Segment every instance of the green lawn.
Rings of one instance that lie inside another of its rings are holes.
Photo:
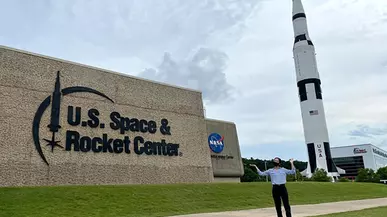
[[[340,213],[325,215],[317,216],[320,217],[382,217],[387,216],[387,207],[380,207],[376,208],[371,208],[358,211],[347,212],[345,213]]]
[[[143,216],[162,216],[193,213],[247,209],[266,207],[273,207],[270,183],[246,183],[224,184],[148,185],[110,186],[74,186],[50,187],[0,188],[0,216],[25,217],[60,217],[64,216],[79,217],[91,217],[100,216],[106,217]],[[387,197],[387,187],[381,184],[363,183],[324,183],[301,182],[297,183],[288,183],[287,185],[290,196],[291,205],[339,201],[383,197]]]

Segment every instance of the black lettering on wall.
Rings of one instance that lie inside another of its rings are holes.
[[[117,112],[113,112],[110,114],[110,118],[112,122],[110,123],[110,127],[114,130],[116,130],[120,128],[120,114]]]
[[[67,151],[71,151],[71,147],[73,146],[74,147],[74,151],[79,151],[79,140],[80,134],[78,132],[74,131],[67,131],[66,134],[66,145],[65,150]]]
[[[162,155],[163,149],[165,149],[165,147],[162,143],[158,142],[154,142],[153,144],[155,148],[156,153],[153,154],[156,155]]]
[[[152,155],[152,153],[155,153],[153,152],[157,150],[155,149],[154,148],[153,143],[149,141],[148,141],[144,143],[144,147],[143,148],[146,155]]]
[[[106,152],[119,154],[124,152],[128,154],[130,153],[130,140],[129,136],[126,136],[122,139],[118,139],[109,138],[107,134],[102,134],[102,137],[96,137],[92,138],[88,136],[82,136],[79,132],[75,131],[68,130],[66,133],[66,142],[65,151],[74,151],[89,152],[91,151],[95,153]],[[145,154],[147,155],[182,156],[179,152],[179,144],[167,143],[163,138],[160,142],[146,141],[142,136],[138,136],[133,139],[134,152],[139,155]]]
[[[124,139],[123,144],[124,142],[125,152],[125,153],[129,154],[130,152],[130,148],[129,150],[130,145],[130,141],[128,136],[125,136]]]
[[[139,120],[135,118],[134,118],[130,120],[130,130],[133,132],[139,132],[139,127],[140,129],[139,124]]]
[[[88,119],[88,125],[93,128],[95,128],[99,126],[99,117],[98,119],[99,111],[96,109],[91,109],[88,111],[88,115],[90,119],[89,121]]]
[[[102,145],[98,145],[98,144],[102,144],[102,139],[97,137],[96,137],[92,139],[92,150],[93,152],[97,152],[97,153],[102,151]]]
[[[163,146],[162,153],[164,156],[168,155],[167,145],[164,139],[162,141],[161,139],[162,148]]]
[[[167,145],[168,149],[168,155],[170,156],[174,156],[172,155],[178,156],[178,152],[179,144],[174,144],[170,143]]]
[[[123,151],[123,141],[120,139],[115,139],[113,143],[113,149],[115,153],[122,153]]]
[[[134,138],[134,152],[139,155],[143,153],[143,147],[139,147],[139,142],[140,144],[144,143],[144,139],[142,137],[138,136]]]
[[[80,143],[80,149],[82,152],[86,152],[90,151],[91,147],[92,143],[91,145],[92,141],[91,138],[87,136],[83,136],[82,138],[81,136]]]
[[[154,134],[157,130],[156,122],[154,121],[149,121],[148,126],[148,132],[152,134]]]
[[[113,153],[112,143],[113,139],[111,137],[109,140],[107,134],[103,134],[103,141],[102,139],[103,146],[102,151],[104,152],[108,152]]]
[[[80,107],[76,107],[75,112],[75,120],[73,119],[74,117],[74,110],[73,106],[68,106],[68,119],[67,117],[68,123],[72,126],[76,126],[80,124],[81,120],[81,109]]]
[[[120,134],[124,134],[128,131],[135,132],[149,133],[153,134],[157,132],[157,126],[156,122],[152,120],[148,121],[144,119],[141,119],[125,117],[121,116],[120,113],[116,112],[112,112],[110,115],[111,122],[110,125],[111,129],[120,131]],[[164,135],[171,135],[170,128],[170,126],[168,126],[168,120],[166,119],[162,119],[161,121],[160,132]]]
[[[170,128],[170,126],[168,126],[168,120],[166,119],[162,119],[161,121],[160,132],[164,135],[171,135]]]
[[[121,117],[120,132],[122,134],[123,134],[130,129],[130,119],[126,117],[122,118]]]
[[[141,132],[146,133],[148,130],[148,125],[147,127],[148,124],[146,120],[141,119],[139,123],[139,127]]]

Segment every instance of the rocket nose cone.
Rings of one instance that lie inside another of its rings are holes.
[[[292,0],[293,2],[293,8],[292,12],[293,16],[296,14],[300,13],[304,13],[304,10],[303,5],[301,0]]]

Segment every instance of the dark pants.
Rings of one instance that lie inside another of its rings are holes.
[[[279,217],[283,217],[281,209],[281,198],[286,212],[286,217],[291,217],[291,209],[289,204],[288,193],[286,188],[285,185],[273,185],[272,191],[272,195],[274,200],[275,206],[277,212],[277,216]]]

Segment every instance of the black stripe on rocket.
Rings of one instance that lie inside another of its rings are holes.
[[[292,19],[293,21],[297,19],[298,18],[306,18],[306,14],[304,13],[298,13],[296,14],[292,17]]]
[[[308,154],[309,158],[309,162],[311,171],[311,173],[314,173],[317,167],[317,158],[323,157],[321,148],[321,144],[317,144],[318,156],[316,156],[316,149],[315,151],[316,145],[313,143],[308,143],[307,146]],[[335,164],[332,159],[331,155],[330,146],[329,142],[323,142],[325,153],[327,168],[328,172],[338,172]]]
[[[314,46],[313,42],[311,40],[307,40],[308,39],[306,38],[306,34],[303,34],[296,36],[294,42],[294,44],[300,41],[305,41],[306,39],[309,46],[310,45],[313,46]]]
[[[300,102],[308,100],[308,98],[306,90],[306,84],[312,83],[314,84],[315,94],[317,99],[322,99],[321,82],[321,80],[316,78],[308,78],[310,79],[305,79],[298,82],[297,83],[298,88],[299,92]]]
[[[324,144],[325,153],[327,165],[328,172],[338,172],[338,171],[335,164],[332,159],[330,146],[331,145],[327,142],[322,143]]]
[[[314,173],[315,169],[316,171],[316,166],[317,162],[316,157],[315,147],[314,143],[308,143],[307,146],[308,154],[309,158],[309,162],[311,171],[311,173]]]
[[[300,41],[304,41],[306,40],[308,44],[309,45],[314,46],[313,42],[311,40],[307,40],[306,36],[305,34],[301,34],[301,35],[296,36],[294,42],[294,44]],[[305,13],[298,13],[294,15],[292,19],[293,21],[299,18],[306,18],[306,17]]]

